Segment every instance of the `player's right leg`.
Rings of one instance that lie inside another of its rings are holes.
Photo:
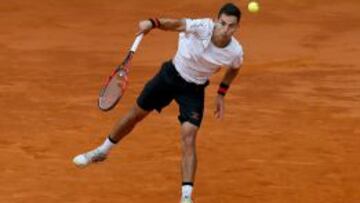
[[[92,150],[78,155],[74,157],[73,161],[75,165],[82,168],[87,166],[92,163],[103,161],[106,159],[107,155],[112,147],[132,131],[136,124],[146,117],[150,112],[142,109],[136,103],[127,114],[116,123],[112,131],[103,144]]]
[[[107,155],[112,147],[132,131],[136,124],[146,117],[149,113],[155,109],[159,112],[173,100],[172,87],[168,81],[171,80],[170,62],[165,62],[161,69],[145,86],[141,93],[137,99],[137,103],[133,107],[123,118],[116,123],[112,131],[103,144],[95,149],[77,156],[73,159],[73,161],[77,167],[84,167],[92,163],[101,161],[105,160]]]
[[[109,138],[112,142],[116,144],[117,143],[121,140],[134,129],[135,125],[144,119],[151,111],[147,111],[142,108],[136,103],[129,112],[128,114],[127,114],[115,124],[109,136]]]

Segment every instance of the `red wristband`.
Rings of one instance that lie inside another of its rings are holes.
[[[229,85],[224,83],[221,83],[219,86],[219,88],[217,92],[219,94],[225,96],[229,88]]]
[[[152,26],[152,28],[159,28],[160,26],[160,22],[158,18],[149,18],[148,20],[151,22]]]

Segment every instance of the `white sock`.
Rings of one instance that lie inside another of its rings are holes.
[[[187,197],[187,198],[191,197],[193,188],[193,186],[189,185],[183,185],[182,188],[182,197]]]
[[[97,148],[100,150],[104,153],[107,154],[112,148],[113,147],[116,145],[108,139],[110,138],[107,137],[103,144]]]

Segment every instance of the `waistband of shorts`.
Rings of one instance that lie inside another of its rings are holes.
[[[164,63],[168,63],[170,66],[168,67],[171,67],[171,71],[177,75],[182,81],[190,85],[200,87],[205,87],[209,85],[209,80],[205,81],[207,82],[203,84],[198,84],[191,82],[186,81],[180,74],[175,67],[174,63],[173,63],[172,59],[169,60]]]

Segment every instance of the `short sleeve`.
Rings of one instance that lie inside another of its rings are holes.
[[[242,50],[241,53],[240,51],[234,59],[232,63],[231,68],[236,68],[234,69],[240,68],[242,64],[244,59]]]
[[[201,19],[191,19],[187,18],[189,19],[185,19],[186,23],[186,26],[185,33],[190,33],[198,35],[198,36],[206,38],[207,37],[211,36],[214,25],[213,21],[212,20],[207,18]]]

